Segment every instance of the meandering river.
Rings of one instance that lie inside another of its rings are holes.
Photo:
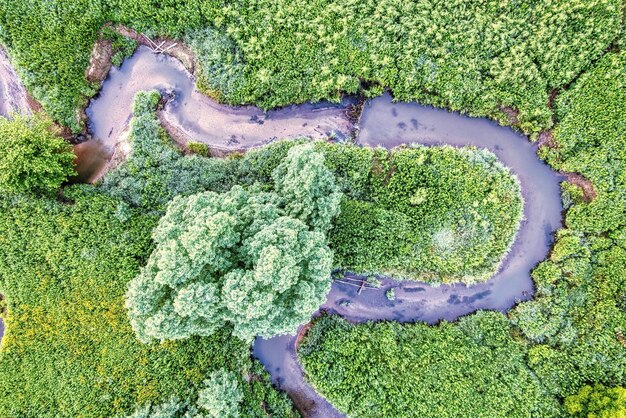
[[[365,289],[359,295],[357,287],[334,282],[326,302],[320,309],[341,315],[351,321],[390,320],[405,322],[425,321],[433,324],[441,320],[452,320],[480,309],[507,311],[517,302],[531,298],[534,290],[529,271],[546,256],[552,243],[552,235],[561,225],[560,182],[564,179],[537,158],[537,147],[524,136],[489,120],[470,117],[414,103],[394,103],[388,94],[366,102],[358,124],[354,125],[348,116],[348,108],[355,100],[348,99],[340,104],[302,104],[266,112],[252,106],[235,107],[219,104],[198,92],[192,77],[179,62],[168,56],[154,54],[143,46],[118,69],[112,69],[100,93],[88,106],[89,128],[93,139],[82,145],[83,178],[93,180],[102,172],[127,128],[131,115],[132,101],[137,90],[159,89],[170,97],[159,117],[176,136],[205,143],[218,150],[243,150],[264,144],[276,139],[298,137],[324,138],[330,135],[347,138],[354,134],[355,143],[367,146],[381,145],[388,148],[413,142],[429,145],[449,144],[455,146],[472,145],[490,150],[519,177],[524,199],[524,218],[512,249],[496,275],[485,283],[472,286],[458,285],[430,286],[424,283],[409,281],[398,282],[384,277],[380,289]],[[290,395],[302,413],[311,417],[333,417],[341,415],[306,383],[297,359],[295,336],[283,336],[266,340],[258,338],[253,347],[254,355],[265,365],[276,385]],[[385,296],[385,290],[395,288],[396,299],[390,302]]]
[[[375,290],[367,289],[358,294],[358,288],[350,285],[334,282],[326,302],[320,309],[339,315],[353,322],[363,322],[371,320],[393,320],[403,322],[423,321],[433,324],[441,320],[452,320],[480,309],[489,309],[505,312],[517,302],[530,299],[533,293],[533,284],[529,271],[546,256],[552,243],[553,234],[561,225],[560,182],[564,179],[536,157],[537,147],[524,136],[484,118],[472,118],[444,110],[412,103],[394,103],[387,93],[365,104],[360,121],[357,143],[369,146],[381,145],[388,148],[412,142],[428,145],[448,144],[455,146],[471,145],[489,149],[519,177],[524,199],[524,217],[512,249],[495,276],[485,283],[469,286],[459,284],[434,287],[419,282],[407,281],[397,282],[385,277],[380,288]],[[299,409],[310,417],[337,417],[341,415],[306,383],[296,355],[296,336],[282,336],[266,340],[258,338],[254,346],[254,355],[261,360],[279,387],[289,393]],[[396,295],[395,301],[389,301],[385,295],[386,290],[393,287]]]

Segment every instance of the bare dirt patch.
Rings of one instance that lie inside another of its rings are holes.
[[[300,328],[297,334],[295,341],[295,348],[296,352],[299,345],[302,340],[306,335],[311,328],[313,324],[313,321],[309,321],[309,322]]]
[[[578,173],[565,173],[568,182],[577,186],[582,189],[584,198],[586,202],[590,202],[597,197],[597,193],[591,181],[587,179],[582,175]]]
[[[85,75],[89,82],[101,82],[105,80],[112,65],[111,61],[113,54],[112,41],[105,39],[98,39],[93,47],[90,59],[90,63]]]
[[[558,145],[554,137],[554,135],[553,130],[546,130],[548,131],[543,131],[539,134],[538,141],[538,146],[541,147],[546,146],[553,149],[558,147]]]
[[[519,123],[519,110],[509,106],[500,106],[500,111],[504,114],[506,115],[508,123],[513,126],[517,126]]]

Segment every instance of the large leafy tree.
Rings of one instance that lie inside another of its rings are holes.
[[[47,193],[56,191],[65,180],[75,174],[73,166],[74,155],[68,142],[56,134],[52,121],[41,115],[37,115],[30,117],[15,115],[13,119],[9,120],[0,117],[0,190],[9,193]]]
[[[323,157],[308,144],[293,148],[274,172],[275,191],[262,191],[257,187],[246,189],[236,186],[226,193],[207,192],[173,199],[152,235],[158,245],[140,273],[131,283],[127,295],[127,304],[132,325],[141,341],[179,339],[194,335],[211,335],[226,322],[232,323],[235,335],[243,339],[250,339],[257,335],[270,336],[292,332],[308,319],[323,301],[330,286],[329,275],[332,268],[332,253],[328,246],[325,232],[338,211],[340,197],[331,172],[325,167]]]
[[[208,416],[217,418],[226,417],[233,417],[235,418],[239,416],[239,405],[243,399],[243,395],[234,374],[223,369],[213,372],[205,382],[205,388],[200,391],[197,403],[199,407],[208,412]]]

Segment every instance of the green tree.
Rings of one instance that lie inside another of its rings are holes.
[[[37,115],[30,117],[16,115],[11,121],[0,117],[0,190],[10,193],[47,193],[56,191],[62,183],[75,173],[73,166],[74,155],[68,142],[56,134],[52,121],[41,115]]]
[[[220,418],[235,418],[239,416],[240,404],[243,399],[243,395],[239,387],[236,376],[234,374],[223,369],[213,372],[205,382],[205,388],[199,392],[197,404],[199,408],[207,411],[209,417]]]
[[[192,335],[210,336],[227,321],[232,324],[235,335],[247,341],[260,334],[265,337],[293,332],[319,307],[330,287],[329,275],[332,268],[332,253],[323,230],[338,212],[340,196],[333,182],[332,174],[325,168],[323,160],[308,144],[291,149],[275,172],[276,192],[264,192],[253,186],[248,190],[236,185],[227,193],[207,192],[173,199],[152,235],[158,245],[139,274],[131,283],[126,297],[132,326],[142,341],[186,338]],[[302,179],[304,193],[296,194],[297,179]],[[324,197],[317,194],[320,190],[331,192]],[[306,211],[297,199],[308,202]]]
[[[341,194],[336,185],[333,173],[326,168],[324,155],[315,151],[312,146],[298,146],[291,149],[286,160],[275,169],[272,175],[275,182],[277,192],[283,197],[286,212],[290,215],[300,219],[310,225],[315,229],[326,233],[331,228],[331,220],[337,215]]]
[[[570,415],[578,417],[601,418],[626,418],[626,389],[622,387],[608,388],[601,384],[595,384],[593,387],[588,385],[583,386],[577,394],[569,396],[565,399],[564,405],[566,410]]]

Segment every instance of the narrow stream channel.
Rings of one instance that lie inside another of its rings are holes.
[[[382,286],[377,290],[366,289],[360,295],[355,287],[335,282],[321,310],[340,315],[353,322],[363,322],[371,320],[393,320],[401,322],[421,321],[434,324],[441,320],[451,321],[482,308],[505,312],[519,301],[531,299],[534,285],[529,273],[535,265],[546,257],[553,240],[553,234],[561,225],[560,182],[564,179],[536,157],[537,147],[524,136],[484,118],[472,118],[444,110],[412,103],[394,103],[387,93],[365,104],[361,118],[357,143],[367,146],[381,145],[387,148],[414,142],[426,145],[476,146],[489,149],[519,177],[524,199],[524,218],[512,249],[497,274],[485,283],[469,286],[458,284],[433,287],[423,283],[411,281],[398,282],[388,278],[382,279]],[[258,338],[254,345],[254,355],[261,360],[277,385],[289,394],[303,413],[310,417],[337,417],[342,416],[306,382],[296,356],[296,336],[281,336],[266,340]],[[393,287],[397,298],[390,302],[385,295],[386,290]]]
[[[12,112],[19,112],[29,114],[31,113],[27,92],[20,80],[11,64],[8,54],[2,45],[0,45],[0,116],[9,117]]]
[[[323,103],[294,105],[266,112],[254,106],[228,106],[206,97],[195,88],[195,80],[179,61],[169,56],[153,54],[148,47],[140,46],[133,56],[124,61],[120,68],[112,68],[97,97],[92,100],[86,111],[90,133],[95,140],[80,144],[78,151],[83,147],[91,147],[86,153],[93,157],[79,168],[81,179],[95,180],[112,155],[121,135],[127,128],[132,115],[130,111],[137,92],[155,89],[170,97],[160,115],[173,137],[184,134],[187,139],[208,144],[213,149],[224,151],[243,150],[263,145],[277,139],[301,137],[322,138],[332,135],[342,138],[350,136],[353,128],[346,115],[346,107],[350,102],[349,98],[341,104]]]
[[[413,142],[429,145],[449,144],[455,146],[472,145],[489,149],[519,177],[524,199],[524,218],[512,249],[498,273],[486,283],[471,286],[459,285],[444,285],[437,287],[414,281],[397,282],[383,277],[381,289],[365,289],[358,295],[357,288],[335,282],[321,310],[341,315],[350,321],[393,320],[404,322],[424,321],[433,324],[441,320],[452,320],[480,309],[491,309],[505,312],[518,302],[532,298],[533,286],[529,271],[546,256],[552,242],[552,235],[561,225],[560,182],[564,179],[536,157],[537,147],[524,136],[486,119],[474,118],[413,103],[393,103],[389,95],[385,94],[366,103],[361,116],[356,143],[366,146],[381,145],[388,148]],[[225,150],[239,150],[262,145],[275,139],[303,136],[322,139],[330,134],[348,137],[355,128],[347,116],[347,105],[354,101],[348,99],[338,106],[329,103],[292,106],[265,113],[253,106],[237,107],[222,105],[202,95],[195,89],[194,80],[179,62],[169,57],[152,53],[142,46],[120,69],[112,69],[99,96],[92,100],[87,110],[90,132],[95,139],[83,145],[89,173],[81,173],[84,179],[90,178],[105,165],[131,117],[131,104],[137,91],[157,89],[172,95],[161,115],[162,119],[188,138]],[[254,355],[263,363],[277,386],[289,394],[303,414],[310,417],[337,417],[341,415],[306,383],[296,355],[296,336],[281,336],[267,340],[258,338],[253,347]],[[385,296],[385,290],[395,288],[396,299],[390,302]]]

